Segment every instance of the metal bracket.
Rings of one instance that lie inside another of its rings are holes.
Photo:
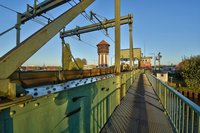
[[[5,97],[5,96],[9,98],[9,99],[13,99],[16,98],[16,84],[15,83],[11,83],[9,79],[2,79],[4,80],[0,80],[0,97]]]

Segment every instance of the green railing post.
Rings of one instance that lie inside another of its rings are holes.
[[[184,128],[185,130],[184,126],[185,128],[185,105],[186,104],[182,103],[182,108],[183,106],[182,111],[182,133],[186,132],[185,131]]]
[[[179,105],[178,103],[179,107],[178,118],[179,116],[178,121],[178,130],[180,133],[181,129],[181,117],[182,119],[181,111],[182,107],[181,100],[179,98]]]
[[[192,110],[191,115],[192,115],[191,118],[191,132],[193,133],[194,131],[194,110]]]
[[[186,118],[187,116],[186,127],[186,133],[188,133],[189,127],[189,107],[188,105],[186,110],[187,112]]]
[[[155,77],[152,75],[147,75],[156,93],[160,100],[160,101],[164,108],[166,113],[169,117],[173,125],[177,132],[187,133],[200,132],[200,107],[178,92],[169,86],[165,83],[159,80]]]
[[[179,114],[179,104],[178,104],[178,98],[176,98],[176,117],[175,118],[177,119],[175,121],[176,124],[175,124],[177,128],[177,132],[179,129],[178,129],[178,119],[179,119],[178,113]],[[176,97],[176,96],[175,96]]]
[[[197,117],[198,121],[197,119],[198,123],[197,127],[198,125],[198,127],[197,131],[198,129],[198,133],[200,132],[200,115],[197,115],[198,119]]]
[[[165,86],[164,88],[164,106],[165,110],[167,110],[167,90]],[[166,115],[166,111],[165,112]]]

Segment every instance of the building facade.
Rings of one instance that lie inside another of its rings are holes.
[[[151,69],[152,68],[152,64],[151,63],[152,57],[142,57],[140,61],[140,68],[145,69]]]

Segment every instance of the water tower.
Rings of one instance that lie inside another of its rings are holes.
[[[97,50],[98,54],[98,67],[103,68],[101,67],[105,68],[103,67],[108,67],[108,61],[109,47],[110,46],[106,41],[102,40],[101,42],[97,44],[98,52]]]

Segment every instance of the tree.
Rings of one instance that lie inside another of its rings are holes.
[[[76,58],[75,61],[70,62],[70,69],[68,70],[82,70],[84,65],[83,61],[79,58]]]
[[[200,55],[196,55],[198,56],[194,56],[189,58],[185,58],[179,65],[181,74],[184,80],[188,87],[193,89],[195,90],[200,89]]]
[[[87,65],[87,61],[84,57],[82,60],[82,61],[84,65]]]

